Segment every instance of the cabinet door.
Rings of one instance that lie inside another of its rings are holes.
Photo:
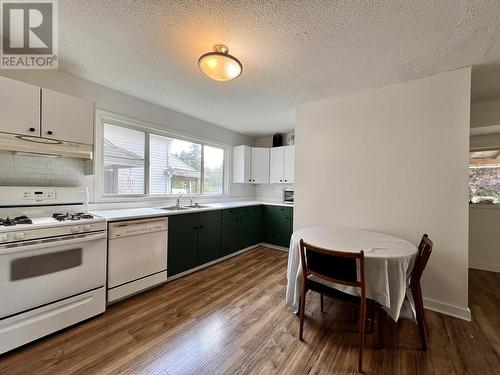
[[[270,149],[270,183],[283,183],[284,177],[284,151],[285,147],[276,147]]]
[[[252,162],[251,167],[252,183],[269,183],[269,174],[270,152],[269,148],[252,148]]]
[[[288,207],[276,207],[276,235],[274,244],[278,246],[286,247],[288,248],[290,244],[291,234],[292,234],[291,230],[292,226],[291,224],[292,220],[292,210]]]
[[[262,230],[262,242],[270,244],[274,244],[275,240],[276,217],[275,212],[275,206],[263,205],[261,210],[263,227]]]
[[[295,158],[294,156],[295,146],[285,146],[284,148],[283,146],[284,152],[283,175],[284,182],[287,183],[293,183],[294,181],[294,162]]]
[[[252,246],[257,244],[261,242],[261,206],[254,206],[249,208],[249,213],[246,219],[244,231],[247,233],[247,246]]]
[[[240,146],[233,147],[233,183],[251,183],[251,153],[252,147],[242,145]]]
[[[227,217],[222,219],[221,253],[223,257],[237,251],[241,249],[238,248],[240,239],[239,238],[239,233],[240,227],[239,223],[240,219],[237,217]]]
[[[198,253],[198,265],[207,263],[221,257],[221,211],[212,211],[206,212],[199,213],[198,221],[199,225],[198,238],[199,238]]]
[[[197,214],[183,214],[169,217],[168,244],[167,273],[169,277],[188,270],[197,266],[198,232],[198,219]]]
[[[40,136],[40,88],[36,86],[3,77],[0,77],[0,132],[15,133],[13,134]]]
[[[94,104],[89,101],[50,90],[42,89],[42,126],[41,133],[42,137],[84,144],[93,144],[94,120]]]

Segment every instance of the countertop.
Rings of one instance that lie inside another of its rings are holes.
[[[250,206],[263,205],[283,206],[288,207],[293,207],[293,205],[283,203],[275,202],[249,201],[227,201],[229,202],[205,203],[200,204],[208,207],[198,208],[193,208],[185,210],[175,211],[164,210],[160,208],[126,208],[106,210],[97,210],[91,211],[91,214],[102,217],[111,222],[114,221],[138,219],[157,217],[163,217],[182,214],[186,214],[200,212],[217,210]]]

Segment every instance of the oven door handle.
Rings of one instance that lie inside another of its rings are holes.
[[[82,234],[70,236],[52,238],[36,240],[32,240],[5,245],[0,246],[0,255],[36,250],[57,246],[57,247],[103,239],[107,237],[107,235],[105,231],[93,234]]]

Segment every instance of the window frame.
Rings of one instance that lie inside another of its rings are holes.
[[[159,127],[149,123],[113,113],[97,109],[96,112],[96,122],[94,138],[94,178],[95,202],[110,202],[144,200],[158,200],[177,197],[180,194],[150,194],[149,180],[150,164],[150,134],[198,144],[201,146],[200,189],[200,194],[186,194],[186,196],[202,197],[224,197],[229,195],[229,185],[228,174],[230,150],[230,146],[209,140],[195,137],[166,128],[159,129]],[[145,134],[144,177],[144,193],[108,194],[104,193],[104,180],[103,176],[104,168],[104,123],[146,133]],[[203,193],[204,185],[204,145],[224,150],[223,152],[222,194],[207,194]]]

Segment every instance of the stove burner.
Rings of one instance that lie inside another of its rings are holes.
[[[75,221],[83,219],[92,219],[93,217],[92,215],[80,212],[80,213],[69,214],[69,213],[64,214],[60,213],[55,213],[51,216],[55,219],[59,221]]]
[[[22,215],[22,216],[15,217],[12,219],[8,217],[4,219],[5,218],[0,218],[0,226],[13,226],[17,224],[32,224],[32,221],[26,215]]]

